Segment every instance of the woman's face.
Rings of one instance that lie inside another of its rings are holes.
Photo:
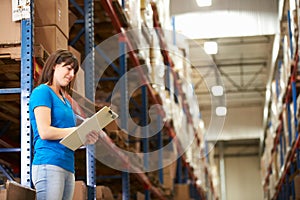
[[[59,64],[56,64],[54,67],[53,84],[58,85],[62,87],[64,87],[66,86],[73,80],[74,76],[74,70],[72,66],[70,65],[65,65],[64,61],[63,63]]]

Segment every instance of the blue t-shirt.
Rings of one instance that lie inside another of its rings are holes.
[[[34,109],[39,106],[45,106],[51,108],[51,126],[59,128],[65,128],[72,127],[76,126],[76,120],[75,115],[69,102],[66,98],[64,103],[54,92],[50,87],[44,84],[42,84],[34,89],[30,97],[29,108],[30,120],[34,136],[33,142],[34,148],[34,156],[32,164],[34,165],[45,164],[49,164],[58,166],[64,169],[74,173],[74,151],[71,150],[58,142],[61,140],[44,140],[40,138],[38,131],[35,117],[34,113]]]

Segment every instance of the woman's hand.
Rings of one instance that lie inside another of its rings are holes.
[[[99,137],[99,135],[101,131],[100,132],[94,131],[92,131],[88,133],[86,137],[86,140],[85,145],[94,144],[98,141]]]

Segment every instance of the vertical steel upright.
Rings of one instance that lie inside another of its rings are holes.
[[[219,162],[220,173],[219,171],[220,175],[221,191],[221,198],[222,200],[226,200],[226,195],[227,197],[226,190],[226,184],[225,169],[225,165],[224,148],[224,144],[221,140],[218,145],[219,153],[220,151],[219,156],[220,164]]]
[[[128,92],[127,85],[128,87],[127,73],[126,52],[126,45],[125,36],[121,34],[120,33],[119,40],[119,52],[120,58],[119,56],[120,66],[120,77],[121,77],[120,81],[122,81],[120,85],[121,85],[120,89],[121,99],[121,120],[121,126],[120,128],[128,131],[128,113],[129,109],[128,102]],[[122,199],[125,200],[129,200],[130,198],[130,184],[129,173],[125,168],[122,173]]]
[[[88,99],[94,102],[95,98],[95,81],[94,68],[95,64],[94,59],[95,61],[94,44],[94,4],[93,0],[84,0],[84,9],[85,31],[85,87],[85,94]],[[86,166],[87,177],[88,195],[88,199],[95,199],[95,188],[96,184],[95,179],[95,159],[94,157],[95,149],[94,145],[88,145],[86,151],[86,160],[87,168]]]
[[[179,157],[177,160],[176,176],[176,183],[181,184],[182,182],[182,157]]]
[[[163,140],[161,128],[162,126],[161,121],[162,123],[162,117],[163,116],[159,115],[157,117],[157,127],[159,131],[157,134],[158,148],[158,168],[159,180],[161,184],[164,184],[163,169]]]
[[[143,156],[144,163],[144,167],[147,171],[149,168],[149,158],[148,154],[149,150],[149,140],[148,138],[149,134],[149,130],[147,125],[148,123],[148,101],[147,94],[148,94],[146,85],[143,85],[141,89],[142,91],[142,118],[141,120],[143,128],[141,129],[143,130],[142,133],[143,139],[142,139],[144,158]],[[145,200],[149,200],[150,198],[150,192],[148,188],[146,188],[145,191]]]
[[[121,128],[123,128],[128,131],[128,118],[127,114],[129,111],[128,103],[128,98],[127,85],[128,85],[127,81],[127,77],[126,75],[127,71],[126,54],[125,55],[126,50],[126,46],[125,35],[121,35],[119,47],[120,47],[120,65],[121,69],[120,78],[123,74],[124,77],[122,79],[123,81],[121,91],[121,105],[125,105],[126,106],[121,106],[121,113],[122,117]],[[122,194],[123,200],[129,200],[130,198],[130,183],[129,172],[123,170],[122,175]],[[125,0],[122,0],[122,9],[125,9]]]
[[[29,99],[31,91],[33,86],[32,82],[33,76],[33,53],[32,55],[33,49],[33,23],[32,19],[33,15],[33,9],[34,1],[32,0],[31,3],[31,17],[28,19],[23,19],[21,23],[21,35],[22,33],[21,42],[21,95],[20,93],[21,101],[21,132],[20,130],[21,136],[21,184],[26,186],[31,187],[31,132],[29,116]]]

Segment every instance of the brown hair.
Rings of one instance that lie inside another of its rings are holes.
[[[47,83],[50,85],[52,85],[53,81],[54,67],[56,64],[60,64],[64,62],[65,63],[64,66],[69,65],[71,65],[74,70],[74,75],[76,74],[79,68],[77,59],[70,51],[66,50],[57,50],[57,51],[51,54],[48,58],[45,63],[40,77],[39,78],[38,85],[49,82]],[[63,88],[63,89],[68,90],[70,89],[70,83],[69,85]]]

